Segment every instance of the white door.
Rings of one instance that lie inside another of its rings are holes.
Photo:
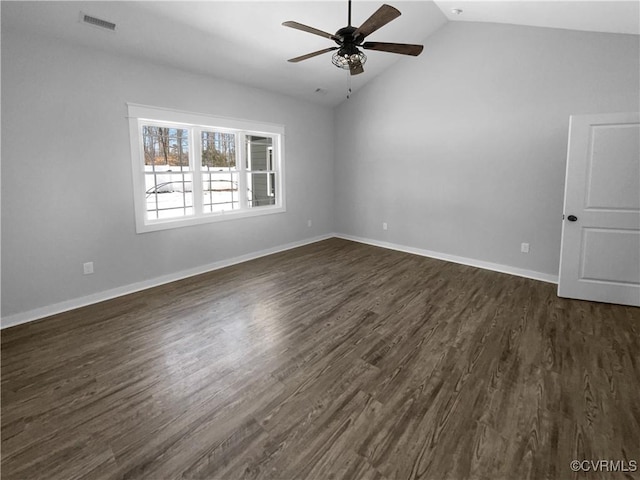
[[[636,113],[573,115],[570,120],[559,280],[558,296],[628,305],[640,306],[640,115]]]

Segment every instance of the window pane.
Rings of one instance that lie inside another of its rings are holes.
[[[163,173],[154,172],[145,174],[146,190],[146,204],[147,214],[149,219],[167,218],[192,215],[193,211],[192,175],[187,173],[165,172]]]
[[[246,145],[247,149],[246,156],[246,166],[247,170],[273,170],[272,149],[273,139],[268,137],[263,137],[250,135],[246,135]]]
[[[256,207],[268,205],[273,205],[276,203],[275,186],[275,173],[250,173],[248,176],[248,205],[251,207]]]
[[[143,135],[144,161],[146,166],[169,166],[188,167],[189,163],[189,137],[187,129],[163,127],[147,125],[142,127]]]
[[[238,209],[239,207],[238,175],[236,172],[207,170],[202,172],[203,180],[203,195],[204,213],[210,213]]]
[[[235,134],[210,131],[202,131],[202,169],[235,169],[236,165]]]

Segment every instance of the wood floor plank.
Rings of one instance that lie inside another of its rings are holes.
[[[570,460],[640,461],[640,309],[558,298],[553,285],[334,238],[1,331],[2,479],[258,479],[487,480],[587,478],[570,470]],[[638,478],[639,472],[609,472],[606,477],[591,471],[591,478]]]

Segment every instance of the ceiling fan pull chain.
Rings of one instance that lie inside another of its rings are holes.
[[[351,76],[350,72],[347,72],[347,93],[346,98],[349,100],[352,92],[351,83]]]

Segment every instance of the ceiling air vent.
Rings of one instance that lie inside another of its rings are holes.
[[[115,32],[116,24],[102,19],[85,14],[81,12],[81,18],[83,22],[94,26],[113,31]]]

